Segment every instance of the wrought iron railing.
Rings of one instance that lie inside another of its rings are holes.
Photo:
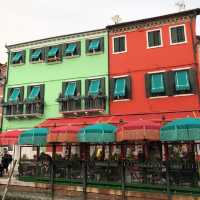
[[[81,98],[79,97],[73,97],[71,98],[60,98],[58,99],[59,103],[59,111],[62,112],[66,112],[77,111],[81,110]]]
[[[3,104],[4,116],[7,117],[17,116],[23,114],[24,108],[24,103],[22,102],[18,102],[14,103],[5,103]]]
[[[85,109],[88,110],[105,110],[106,104],[106,97],[104,96],[89,96],[84,98],[85,104]]]
[[[33,115],[37,114],[35,115],[39,114],[43,114],[44,110],[44,102],[41,100],[37,100],[33,101],[27,101],[26,100],[25,105],[26,110],[25,108],[25,114],[29,115]]]

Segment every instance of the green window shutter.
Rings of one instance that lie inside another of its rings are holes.
[[[114,98],[114,92],[115,80],[113,77],[111,80],[110,78],[109,85],[109,89],[110,99],[113,100]]]
[[[132,98],[132,85],[131,76],[128,76],[126,80],[127,86],[127,98],[130,99]]]
[[[59,48],[57,47],[51,47],[53,48],[49,49],[48,53],[48,57],[55,57],[57,54],[59,50]]]
[[[39,96],[40,94],[40,100],[44,100],[45,90],[45,86],[46,85],[42,84],[38,87],[40,87],[40,91]]]
[[[28,97],[29,100],[34,100],[39,96],[40,90],[40,86],[33,86],[30,93]]]
[[[188,74],[188,70],[183,70],[181,71],[176,71],[175,74],[175,87],[176,91],[190,90],[191,89],[190,86],[189,78]]]
[[[145,82],[146,96],[147,98],[151,96],[150,87],[150,75],[149,74],[145,74]]]
[[[88,95],[97,96],[99,94],[100,86],[100,79],[94,79],[96,80],[91,80],[89,86]]]
[[[9,101],[12,102],[16,102],[19,98],[20,92],[20,88],[13,88],[11,95],[9,97]]]
[[[64,52],[66,54],[64,55],[70,54],[74,54],[77,47],[77,44],[75,43],[71,43],[67,45]]]
[[[89,49],[90,40],[86,40],[85,42],[85,46],[86,50],[85,48],[86,53],[89,53],[90,52]]]
[[[126,92],[126,78],[118,78],[120,79],[116,79],[115,82],[114,97],[119,97],[117,96],[121,97],[124,97]]]
[[[24,99],[24,86],[20,87],[20,96],[19,97],[21,103]]]
[[[40,49],[36,49],[32,51],[31,58],[32,62],[34,60],[39,60],[40,57],[42,53],[42,50]]]
[[[125,37],[120,37],[119,40],[119,50],[120,52],[125,51]]]
[[[172,43],[177,43],[178,41],[177,30],[176,26],[175,28],[171,28],[171,39]]]
[[[89,84],[89,80],[87,80],[89,79],[85,80],[85,95],[88,96],[89,94],[88,95]]]
[[[100,39],[93,39],[95,40],[91,40],[89,44],[89,51],[98,50],[100,45]]]
[[[155,32],[148,32],[148,43],[149,47],[155,46],[154,45],[154,34],[153,33]]]
[[[161,93],[165,92],[165,88],[164,83],[163,73],[160,73],[156,74],[151,74],[151,93]]]
[[[77,88],[76,82],[68,82],[64,93],[64,97],[68,97],[75,96],[76,86]]]
[[[104,49],[104,37],[103,37],[101,38],[100,39],[100,51],[102,51],[103,53]]]
[[[105,95],[105,77],[103,78],[101,78],[100,83],[100,85],[101,95]]]
[[[197,72],[194,68],[190,68],[192,69],[189,69],[189,79],[191,84],[191,88],[193,93],[197,93],[198,89],[197,73]]]
[[[12,63],[17,63],[21,60],[19,59],[22,59],[22,52],[16,52],[15,54],[14,52],[12,59]]]
[[[67,82],[63,82],[62,85],[62,96],[64,97],[65,90],[67,85]]]
[[[174,90],[175,86],[174,82],[175,84],[175,79],[173,71],[169,71],[164,73],[164,78],[165,86],[166,94],[167,96],[171,96],[175,94],[175,88]]]
[[[120,51],[119,48],[119,38],[114,38],[114,52],[119,52]]]
[[[76,81],[77,87],[76,97],[77,96],[81,96],[81,80],[77,80],[79,81]]]
[[[177,38],[178,42],[184,42],[185,40],[184,27],[185,26],[179,26],[181,27],[177,27]]]

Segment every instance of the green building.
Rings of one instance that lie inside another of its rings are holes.
[[[109,112],[108,101],[108,32],[104,29],[91,31],[49,38],[12,45],[7,46],[9,55],[8,76],[5,92],[3,105],[4,109],[3,130],[22,129],[32,128],[48,118],[88,115],[104,114]]]

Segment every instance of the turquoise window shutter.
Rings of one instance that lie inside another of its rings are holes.
[[[184,42],[185,40],[184,27],[182,26],[178,27],[177,28],[177,34],[178,42]]]
[[[37,59],[39,59],[40,55],[41,55],[42,51],[41,49],[37,49],[32,53],[31,58],[32,60]]]
[[[21,52],[16,52],[12,59],[12,63],[19,62],[19,61],[22,57],[22,56]]]
[[[100,44],[100,40],[99,39],[95,39],[91,41],[89,45],[89,50],[97,50],[98,49]]]
[[[69,82],[67,85],[66,90],[65,88],[64,96],[66,97],[71,96],[75,96],[76,84],[76,82]]]
[[[72,43],[68,45],[65,49],[65,54],[71,53],[72,55],[74,53],[77,46],[75,43]]]
[[[159,73],[161,74],[152,74],[151,77],[151,93],[160,93],[165,92],[164,81],[163,74]]]
[[[117,79],[115,82],[114,96],[117,97],[117,96],[124,97],[125,95],[126,81],[126,79],[124,78],[120,78],[122,79]]]
[[[38,97],[40,90],[40,86],[34,86],[31,91],[28,97],[29,100],[34,100]]]
[[[189,80],[188,71],[186,70],[182,70],[184,71],[176,71],[175,74],[175,85],[176,91],[189,90],[190,90],[190,84]]]
[[[59,49],[56,47],[52,47],[48,52],[48,57],[55,57]]]
[[[88,94],[88,95],[92,95],[95,96],[99,94],[100,84],[100,79],[95,79],[97,80],[91,80],[89,87]]]
[[[17,101],[20,94],[20,88],[14,88],[11,95],[10,94],[9,101],[16,102]]]
[[[171,28],[171,37],[172,43],[177,43],[178,42],[177,29],[178,28]]]
[[[153,32],[148,32],[148,41],[149,47],[155,46],[154,45],[154,36]]]

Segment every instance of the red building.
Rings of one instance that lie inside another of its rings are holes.
[[[198,39],[196,35],[196,16],[200,13],[200,9],[196,9],[187,11],[146,19],[134,21],[112,25],[107,27],[109,31],[109,59],[110,86],[112,97],[110,101],[110,113],[113,115],[129,114],[134,115],[138,118],[149,118],[160,121],[165,120],[171,120],[175,118],[183,117],[187,116],[200,117],[199,78],[199,58]]]

